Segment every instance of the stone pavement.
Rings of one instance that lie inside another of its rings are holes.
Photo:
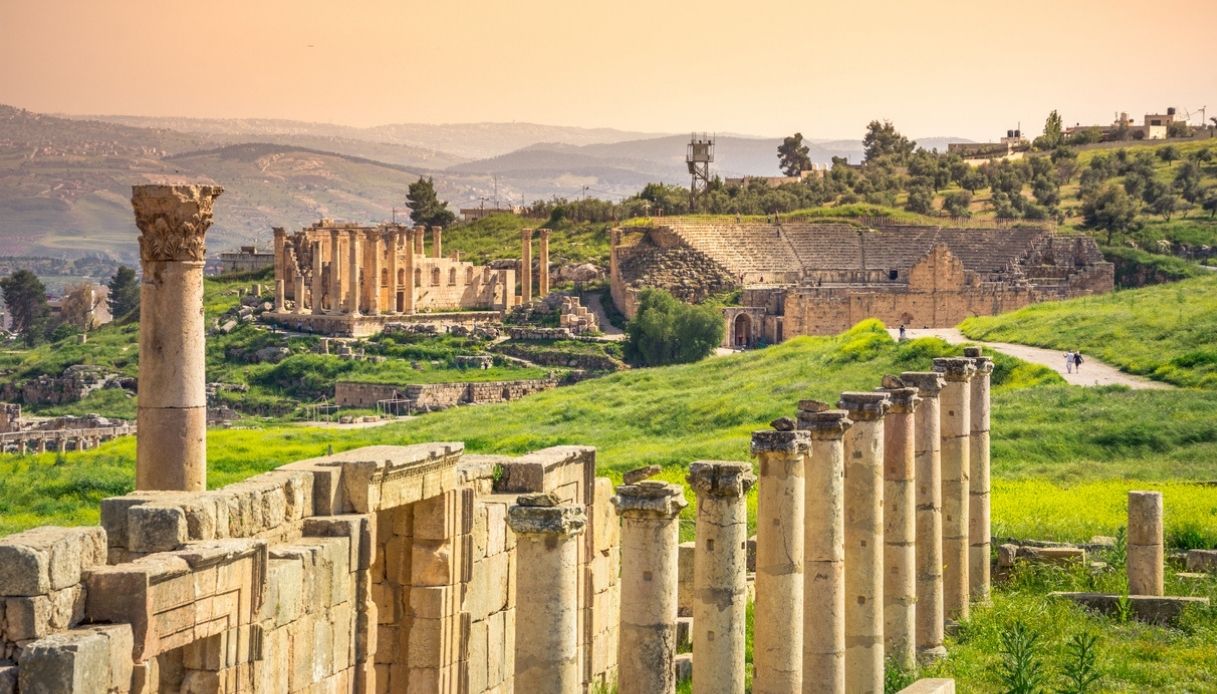
[[[908,329],[905,336],[909,339],[930,336],[938,337],[952,344],[978,344],[1001,353],[1050,368],[1062,376],[1071,385],[1088,386],[1123,385],[1133,389],[1170,389],[1175,386],[1123,372],[1112,366],[1099,361],[1094,357],[1083,352],[1083,362],[1080,373],[1065,373],[1064,352],[1017,344],[978,341],[968,339],[957,328],[938,328],[934,329]],[[888,329],[893,338],[898,338],[898,329]]]

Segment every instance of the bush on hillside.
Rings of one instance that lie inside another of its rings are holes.
[[[694,362],[706,357],[722,342],[725,328],[721,312],[711,306],[686,305],[662,289],[647,289],[642,292],[636,317],[626,325],[625,356],[630,363],[641,366],[654,366]]]

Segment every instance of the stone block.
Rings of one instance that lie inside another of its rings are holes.
[[[457,613],[457,601],[459,601],[459,589],[448,586],[413,586],[409,591],[409,608],[411,618],[415,620],[424,619],[443,619]]]
[[[448,492],[438,496],[420,501],[413,506],[414,535],[416,539],[439,541],[447,539],[454,535],[458,522],[457,514],[461,511],[458,507],[459,492]]]
[[[366,515],[341,515],[343,516],[317,517],[306,519],[303,526],[304,535],[308,537],[342,537],[348,539],[350,552],[349,565],[351,571],[370,569],[376,546],[375,524],[374,518]]]
[[[411,555],[412,579],[413,585],[430,586],[453,585],[455,581],[458,557],[453,556],[453,546],[451,542],[441,541],[424,541],[417,538],[413,542]]]
[[[1217,572],[1217,550],[1210,550],[1194,549],[1188,551],[1186,558],[1186,567],[1189,572],[1206,572],[1213,573]]]
[[[19,690],[24,694],[63,694],[70,691],[74,694],[105,693],[112,682],[111,674],[110,641],[107,635],[88,629],[59,633],[30,643],[22,650],[19,662]]]
[[[504,651],[506,640],[505,628],[507,628],[505,612],[500,611],[490,615],[485,621],[487,630],[487,643],[486,647],[487,663],[487,685],[492,687],[500,684],[511,674],[504,669]]]
[[[1140,621],[1161,625],[1173,623],[1187,606],[1209,606],[1209,599],[1200,597],[1146,596],[1137,595],[1127,596],[1107,594],[1076,592],[1053,592],[1049,595],[1071,600],[1087,608],[1106,614],[1117,614],[1121,600],[1126,597],[1133,617]]]
[[[0,665],[0,694],[16,694],[18,681],[18,671],[17,667],[9,665]]]
[[[107,640],[107,649],[109,657],[110,687],[110,692],[126,692],[131,687],[133,675],[133,663],[132,659],[133,641],[133,635],[130,625],[123,624],[97,625],[89,627],[93,631],[103,635]]]
[[[177,550],[186,542],[189,536],[186,515],[183,509],[177,505],[157,504],[143,504],[131,507],[128,511],[128,526],[127,547],[130,551],[151,553]]]
[[[898,694],[955,694],[956,689],[955,684],[953,679],[927,679],[918,680],[911,685],[901,690]]]
[[[501,553],[477,562],[473,576],[465,595],[465,609],[475,622],[506,608],[510,581],[509,571],[510,565],[508,553]]]
[[[0,543],[0,596],[34,596],[65,588],[80,583],[83,571],[106,561],[106,544],[105,531],[98,527],[63,528],[44,526],[5,537]]]
[[[486,552],[488,556],[498,554],[508,550],[507,536],[512,533],[507,524],[507,509],[510,504],[494,502],[486,505],[487,519],[487,548]]]
[[[303,586],[303,562],[297,557],[290,558],[271,560],[268,565],[267,584],[267,598],[264,602],[261,617],[270,620],[276,628],[296,620],[305,609]]]
[[[46,595],[3,599],[3,618],[0,622],[0,635],[4,640],[15,642],[42,638],[72,628],[84,620],[85,594],[80,584],[62,590],[54,591]]]
[[[487,687],[489,681],[488,644],[488,625],[486,621],[472,622],[468,643],[467,671],[468,675],[468,691],[475,692],[483,692]]]

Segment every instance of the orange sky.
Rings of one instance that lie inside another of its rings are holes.
[[[888,118],[911,136],[951,135],[991,140],[1018,123],[1038,134],[1047,110],[1058,107],[1066,122],[1109,122],[1117,109],[1137,116],[1172,105],[1217,114],[1217,64],[1211,52],[1217,7],[1213,0],[1006,0],[855,0],[725,1],[453,0],[290,0],[0,0],[0,102],[44,112],[231,117],[274,117],[364,125],[398,122],[524,121],[670,132],[697,130],[774,135],[800,130],[810,137],[858,137],[871,118]]]

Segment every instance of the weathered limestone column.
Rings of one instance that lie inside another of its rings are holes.
[[[409,229],[405,232],[405,281],[403,289],[404,293],[403,301],[404,313],[408,315],[415,313],[416,307],[415,299],[416,295],[415,276],[416,229]]]
[[[540,235],[538,280],[539,284],[539,297],[547,297],[550,292],[549,251],[549,243],[550,229],[540,229]]]
[[[525,304],[531,301],[532,295],[532,229],[523,229],[521,232],[521,270],[520,274],[521,294],[521,303]]]
[[[919,658],[925,663],[946,656],[946,651],[943,645],[944,632],[942,550],[940,415],[939,398],[944,382],[940,374],[933,372],[905,372],[900,375],[901,382],[917,388],[921,402],[915,411],[915,452],[917,601],[916,608],[916,644]]]
[[[398,294],[399,290],[398,279],[398,259],[400,230],[396,228],[391,228],[385,241],[387,249],[388,289],[388,303],[387,312],[391,314],[398,314]]]
[[[959,621],[969,616],[969,525],[968,521],[970,498],[970,382],[976,370],[969,358],[934,358],[934,370],[943,374],[946,382],[940,396],[943,540],[944,586],[944,612],[947,620]]]
[[[442,258],[443,256],[442,236],[443,226],[432,226],[430,229],[432,234],[433,254],[434,258]]]
[[[971,601],[988,601],[990,594],[991,497],[990,482],[990,381],[994,365],[991,358],[982,356],[980,347],[964,347],[965,357],[970,358],[976,370],[970,385],[969,474],[969,580]]]
[[[1130,491],[1128,495],[1127,559],[1128,591],[1130,595],[1162,596],[1164,592],[1164,533],[1163,500],[1161,492],[1139,491]]]
[[[681,486],[653,480],[644,480],[635,484],[618,486],[612,501],[622,518],[620,623],[621,631],[618,647],[618,691],[622,694],[669,694],[675,691],[675,675],[673,663],[677,648],[676,639],[678,572],[679,514],[687,504]]]
[[[296,272],[294,276],[293,284],[294,304],[293,312],[297,314],[301,314],[305,313],[305,282],[303,273]]]
[[[586,518],[582,507],[559,505],[557,497],[551,494],[521,495],[508,511],[508,525],[517,535],[515,646],[515,686],[518,691],[539,694],[564,694],[580,690],[578,614],[578,559],[580,543],[578,536],[585,528]]]
[[[803,680],[806,689],[831,694],[845,694],[845,629],[844,470],[843,436],[852,424],[845,411],[828,409],[827,404],[803,400],[799,405],[798,428],[810,431],[810,451],[805,463],[805,498],[808,502],[805,511],[803,638]]]
[[[330,272],[330,294],[329,311],[334,314],[342,313],[341,253],[340,248],[340,232],[334,229],[331,233]]]
[[[883,555],[884,550],[883,509],[884,417],[890,406],[890,400],[885,393],[847,392],[841,394],[838,406],[847,411],[854,424],[844,435],[845,472],[844,485],[845,527],[844,531],[846,604],[845,623],[846,651],[846,690],[852,693],[870,694],[883,692],[884,672]]]
[[[312,250],[312,271],[309,307],[309,312],[313,314],[320,314],[324,311],[321,303],[324,292],[324,287],[322,282],[323,264],[323,247],[321,241],[317,240],[313,245]]]
[[[804,460],[811,446],[808,432],[796,430],[794,419],[782,418],[773,422],[773,430],[753,432],[750,452],[759,459],[758,504],[754,625],[754,671],[753,690],[756,694],[798,692],[802,685],[803,607],[804,601],[803,578],[805,515]]]
[[[916,505],[915,470],[915,412],[920,402],[918,388],[893,384],[881,390],[891,397],[891,407],[884,419],[884,627],[886,658],[906,670],[912,670],[916,664]]]
[[[694,563],[693,650],[693,690],[695,694],[743,694],[745,682],[746,561],[747,523],[746,493],[756,481],[748,463],[699,461],[691,464],[687,478],[697,495],[696,543]]]
[[[284,279],[276,279],[275,284],[275,288],[274,311],[277,313],[282,313],[286,312],[285,294],[286,282]]]
[[[414,250],[416,255],[421,256],[425,256],[425,252],[424,248],[425,240],[426,227],[421,225],[414,228]]]
[[[140,342],[136,490],[203,491],[206,485],[206,410],[203,299],[203,274],[206,231],[211,224],[213,201],[223,190],[218,186],[134,185],[132,203],[138,228],[142,272]]]
[[[286,283],[289,279],[287,272],[287,265],[284,252],[285,248],[286,233],[283,227],[273,227],[273,236],[274,275],[276,282],[275,307],[276,313],[285,311],[284,292]]]
[[[359,316],[361,299],[360,274],[360,260],[359,255],[360,247],[359,232],[355,230],[350,230],[348,240],[348,266],[347,275],[348,292],[346,312],[352,316]]]
[[[368,315],[380,315],[381,311],[380,295],[381,253],[385,252],[381,243],[381,229],[372,229],[368,235],[368,256],[370,260],[364,276],[364,284],[368,286]]]

